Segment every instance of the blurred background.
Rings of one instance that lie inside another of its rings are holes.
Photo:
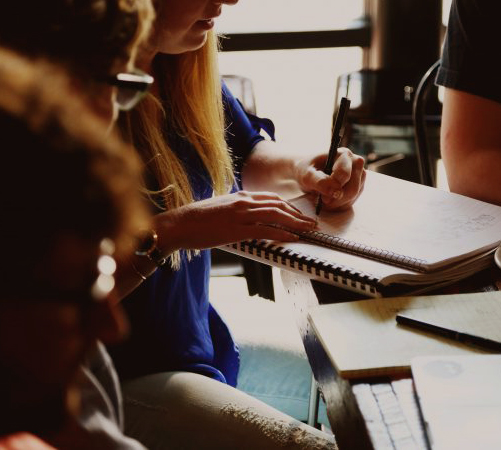
[[[328,149],[333,116],[339,96],[348,95],[352,101],[350,133],[347,137],[350,148],[366,157],[376,170],[413,180],[417,177],[411,113],[413,96],[419,81],[429,66],[438,59],[450,7],[450,0],[240,0],[236,6],[226,7],[217,23],[217,31],[225,35],[220,56],[221,73],[250,78],[254,92],[257,115],[271,118],[275,122],[277,139],[286,148],[298,153],[322,151]],[[437,133],[431,131],[431,139],[436,141]]]

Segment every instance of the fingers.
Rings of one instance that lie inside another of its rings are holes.
[[[361,156],[353,154],[348,148],[340,148],[338,151],[338,156],[333,166],[332,172],[329,178],[331,189],[333,189],[334,195],[322,195],[322,201],[325,208],[330,210],[337,209],[345,209],[351,207],[362,192],[365,180],[364,160]],[[340,187],[339,191],[334,190],[336,187]]]
[[[293,231],[309,231],[315,228],[316,224],[316,220],[313,218],[306,217],[306,219],[293,215],[279,207],[263,207],[248,212],[246,219],[248,224],[277,225]]]
[[[295,233],[310,231],[314,229],[317,223],[316,219],[302,214],[296,207],[285,201],[275,194],[266,192],[250,193],[242,190],[236,203],[232,222],[236,227],[244,230],[245,235],[244,239],[267,239],[287,241],[297,240]]]
[[[242,198],[238,203],[239,208],[247,214],[255,212],[259,213],[260,218],[268,211],[279,212],[279,210],[286,214],[289,219],[295,218],[302,222],[311,223],[309,224],[316,223],[316,220],[303,214],[297,207],[282,199],[276,194],[264,192],[252,193],[241,191],[239,193]],[[267,220],[266,223],[273,223],[272,220]]]
[[[325,174],[319,167],[326,162],[326,155],[318,156],[311,160],[309,165],[305,168],[303,163],[298,166],[302,168],[300,179],[301,186],[305,192],[316,192],[322,194],[322,200],[330,204],[344,205],[351,202],[356,195],[355,193],[360,191],[361,178],[364,162],[363,158],[354,154],[347,148],[339,148],[337,156],[330,175]]]
[[[316,192],[329,197],[339,198],[342,194],[342,186],[335,180],[322,171],[318,170],[311,166],[303,173],[302,186],[303,190],[307,192]]]
[[[260,224],[255,225],[248,227],[248,233],[249,237],[246,239],[266,239],[274,241],[294,242],[299,240],[299,235],[283,229],[276,227]]]
[[[323,171],[327,159],[327,155],[319,155],[310,160],[301,160],[296,163],[297,180],[301,188],[304,192],[313,192],[322,194],[331,197],[340,195],[341,185],[339,184],[332,178]]]
[[[331,198],[323,196],[322,200],[325,208],[330,210],[337,209],[346,209],[352,206],[353,204],[363,191],[366,174],[364,167],[364,159],[356,155],[351,158],[351,173],[349,181],[344,185],[342,197],[336,199],[332,197]]]
[[[351,179],[354,161],[361,157],[353,154],[349,149],[345,148],[339,148],[338,151],[338,155],[334,163],[331,176],[341,187],[344,187]]]

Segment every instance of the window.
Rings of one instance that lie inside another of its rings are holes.
[[[282,147],[300,153],[307,151],[323,151],[329,147],[336,79],[339,74],[360,69],[362,64],[362,51],[360,47],[324,48],[222,52],[220,56],[221,73],[241,75],[251,78],[255,90],[258,115],[271,118],[276,125],[277,139]],[[237,5],[224,7],[223,13],[218,22],[218,31],[224,33],[252,33],[333,30],[346,28],[363,13],[363,0],[310,0],[306,1],[286,0],[241,0]]]
[[[218,21],[218,29],[226,33],[270,32],[328,30],[346,27],[349,22],[362,16],[364,10],[362,0],[241,0],[235,6],[224,6],[223,14]]]
[[[333,34],[328,36],[315,34],[327,31],[334,33],[349,30],[364,15],[364,0],[240,0],[238,4],[224,7],[222,16],[217,20],[217,32],[235,36],[234,40],[243,36],[248,38],[245,45],[255,43],[257,50],[245,51],[225,51],[220,54],[220,73],[246,76],[252,80],[256,96],[257,115],[271,118],[276,125],[277,139],[283,147],[299,154],[326,150],[329,144],[337,78],[340,74],[360,70],[362,66],[362,48],[351,43],[338,43],[311,45],[316,48],[279,49],[289,46],[292,39],[296,44],[298,36],[286,33],[306,32],[303,39],[315,41],[333,38]],[[444,20],[446,24],[451,0],[443,0]],[[268,41],[273,41],[272,50],[260,50]]]

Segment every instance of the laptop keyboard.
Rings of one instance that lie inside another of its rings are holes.
[[[360,410],[363,416],[375,450],[427,450],[424,434],[424,430],[420,419],[418,407],[415,397],[412,379],[404,379],[389,383],[367,384],[363,383],[353,385],[353,390]]]

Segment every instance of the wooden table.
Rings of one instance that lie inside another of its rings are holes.
[[[352,389],[352,384],[338,375],[314,332],[307,318],[308,309],[319,304],[355,300],[363,298],[340,289],[315,282],[293,272],[282,270],[281,277],[286,292],[295,309],[298,328],[314,375],[327,407],[327,413],[332,429],[335,434],[340,449],[374,450],[374,446]],[[476,292],[491,290],[499,290],[501,286],[501,271],[495,267],[448,288],[433,292],[433,294],[447,293]],[[360,381],[373,382],[381,382],[380,378]]]

